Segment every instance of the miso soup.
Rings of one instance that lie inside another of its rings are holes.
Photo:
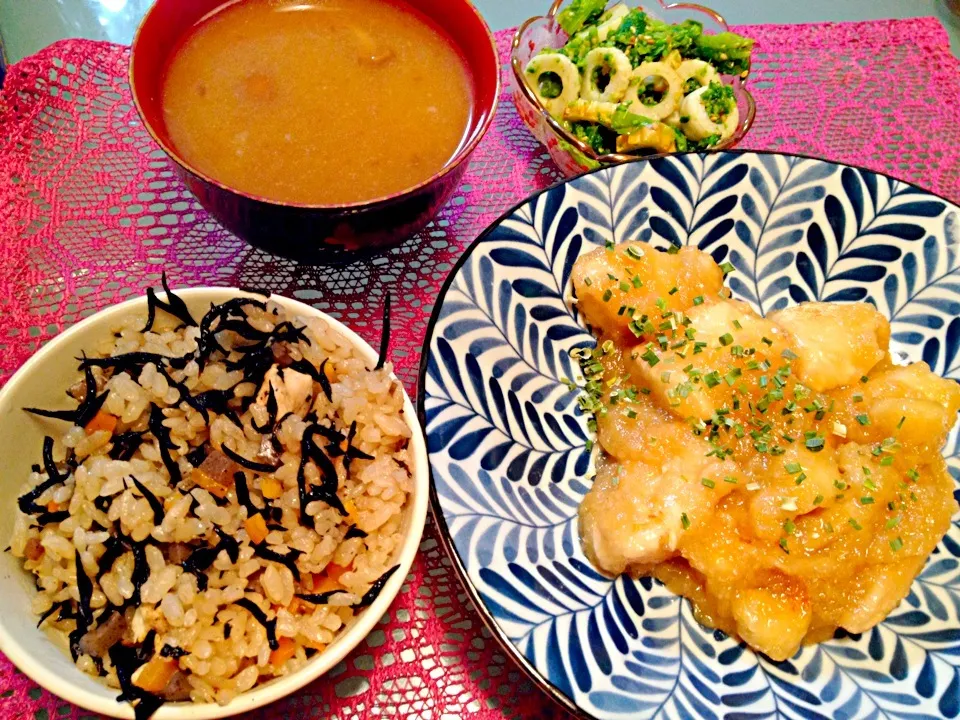
[[[468,127],[472,98],[471,80],[465,63],[451,39],[424,15],[398,0],[243,0],[225,5],[198,23],[173,52],[162,84],[163,119],[176,150],[189,165],[226,186],[275,201],[312,205],[351,203],[382,197],[413,187],[440,170],[456,154]]]

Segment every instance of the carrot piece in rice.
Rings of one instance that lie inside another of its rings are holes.
[[[292,638],[284,637],[279,639],[278,647],[270,653],[269,663],[275,667],[282,665],[296,654],[297,644]]]
[[[252,543],[262,543],[265,539],[268,533],[265,521],[262,514],[258,514],[246,519],[244,523],[247,533]]]
[[[266,499],[277,499],[282,495],[283,487],[280,482],[274,478],[268,477],[261,480],[261,492]]]
[[[165,689],[168,683],[178,669],[178,663],[176,659],[159,656],[155,656],[135,672],[132,678],[133,685],[151,693],[158,694]]]
[[[85,431],[88,435],[98,431],[106,431],[112,434],[115,430],[118,423],[118,418],[100,409],[89,422],[85,426]]]

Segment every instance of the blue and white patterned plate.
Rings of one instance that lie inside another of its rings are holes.
[[[569,304],[569,276],[576,257],[608,241],[643,240],[657,246],[693,244],[737,268],[728,280],[734,294],[763,313],[805,300],[870,301],[892,321],[892,347],[902,358],[927,361],[939,375],[960,378],[960,208],[908,184],[867,171],[813,159],[772,154],[724,153],[680,156],[620,166],[579,177],[533,197],[503,217],[468,250],[443,289],[432,318],[421,371],[420,410],[426,429],[433,480],[433,507],[454,560],[480,612],[523,667],[571,711],[594,718],[950,718],[960,715],[960,523],[957,519],[900,606],[873,631],[803,648],[789,661],[776,663],[695,622],[690,605],[651,580],[607,579],[593,570],[580,549],[577,506],[589,487],[586,419],[562,379],[576,375],[568,350],[594,342]],[[960,479],[960,443],[955,429],[945,450],[954,477]]]

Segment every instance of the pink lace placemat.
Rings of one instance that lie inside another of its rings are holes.
[[[409,393],[414,394],[421,345],[438,288],[467,244],[510,205],[560,179],[558,170],[522,125],[505,93],[490,132],[479,146],[455,197],[421,235],[371,261],[331,269],[299,266],[248,247],[210,219],[176,179],[170,163],[139,124],[126,84],[128,48],[88,41],[62,41],[10,68],[0,102],[0,379],[7,379],[41,344],[78,319],[157,284],[164,269],[173,286],[236,285],[264,287],[305,301],[343,320],[376,345],[384,293],[395,296],[391,353]],[[960,202],[960,65],[950,54],[947,34],[935,19],[840,24],[739,27],[758,41],[752,85],[758,102],[757,123],[742,147],[811,154],[884,171]],[[248,716],[352,719],[379,716],[431,720],[556,717],[563,715],[528,681],[481,624],[438,544],[435,527],[429,522],[418,559],[401,594],[371,636],[334,671],[297,694]],[[0,718],[73,718],[89,716],[34,685],[0,654]],[[502,58],[506,61],[511,31],[497,33]]]

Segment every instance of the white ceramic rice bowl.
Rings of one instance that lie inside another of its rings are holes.
[[[16,499],[33,463],[39,462],[43,436],[63,434],[64,422],[32,416],[22,411],[23,407],[63,407],[65,390],[79,378],[76,358],[113,332],[130,315],[146,318],[147,303],[145,295],[105,309],[65,330],[35,353],[0,390],[0,493],[8,507],[0,508],[0,546],[8,546],[14,524]],[[408,500],[403,529],[404,538],[393,561],[401,567],[389,579],[376,601],[327,647],[294,673],[258,685],[223,706],[213,703],[180,703],[164,705],[152,716],[156,720],[201,720],[226,717],[253,710],[302,688],[331,669],[367,636],[400,591],[418,548],[425,522],[429,488],[424,438],[413,406],[405,392],[404,415],[412,434],[410,444],[414,490]],[[81,671],[45,631],[36,627],[38,618],[30,611],[30,598],[36,593],[32,575],[23,569],[20,560],[9,553],[0,553],[0,649],[20,670],[45,689],[85,709],[118,718],[135,718],[132,705],[115,700],[119,692]],[[275,295],[270,297],[290,313],[322,318],[345,339],[372,368],[378,355],[362,338],[336,320],[304,303]],[[202,316],[210,306],[238,296],[251,296],[237,289],[212,287],[175,290],[196,318]]]

